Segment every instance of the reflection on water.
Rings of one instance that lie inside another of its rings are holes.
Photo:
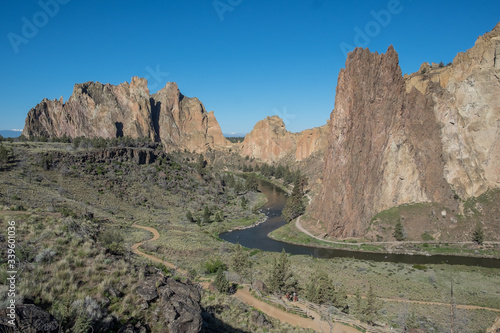
[[[245,247],[259,249],[264,251],[281,252],[284,248],[287,253],[298,255],[308,255],[321,258],[347,257],[356,259],[377,261],[380,262],[398,262],[412,264],[438,264],[442,263],[500,268],[500,260],[487,258],[477,258],[453,256],[437,255],[432,256],[376,253],[370,253],[346,250],[338,250],[307,246],[290,244],[274,240],[266,236],[271,232],[287,223],[281,217],[281,212],[284,206],[286,199],[286,195],[284,191],[270,183],[265,181],[259,181],[259,188],[266,196],[269,202],[260,209],[269,217],[266,222],[254,227],[242,230],[238,230],[221,234],[219,238],[232,243],[239,243]]]

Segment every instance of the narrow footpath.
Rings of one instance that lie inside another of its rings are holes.
[[[309,315],[314,318],[305,318],[301,316],[289,313],[260,300],[254,297],[247,288],[243,289],[238,289],[236,293],[232,296],[244,303],[261,311],[267,315],[290,325],[305,328],[312,329],[318,332],[330,332],[330,325],[325,321],[321,319],[319,314],[313,311],[309,310]],[[146,254],[139,249],[144,243],[157,240],[160,236],[159,232],[154,228],[133,224],[132,227],[143,229],[150,232],[154,235],[151,239],[134,244],[131,248],[132,252],[149,259],[155,262],[163,264],[168,267],[175,269],[181,274],[186,275],[188,272],[177,267],[172,263],[160,259],[152,255]],[[336,322],[331,332],[336,333],[359,333],[358,330],[350,326],[344,325]],[[209,283],[204,282],[200,285],[202,285],[204,289],[209,289]]]

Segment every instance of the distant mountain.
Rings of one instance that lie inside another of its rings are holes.
[[[21,135],[22,131],[20,130],[0,130],[0,135],[6,138],[9,137],[13,138],[18,137]]]
[[[245,137],[247,133],[237,133],[234,132],[230,133],[223,133],[224,137],[228,138],[237,137]]]

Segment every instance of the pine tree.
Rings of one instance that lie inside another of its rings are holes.
[[[208,206],[205,206],[203,216],[203,222],[206,223],[210,223],[210,220],[211,214],[210,210]]]
[[[395,227],[393,235],[396,240],[399,241],[403,241],[405,237],[404,236],[404,231],[403,226],[400,220],[399,219]]]
[[[336,297],[333,282],[329,277],[327,273],[323,271],[317,270],[311,279],[309,283],[306,288],[306,298],[313,302],[320,304],[330,303],[334,303]]]
[[[473,233],[473,241],[477,243],[478,245],[482,245],[484,242],[484,231],[481,222],[476,223],[476,227]]]
[[[206,167],[207,163],[205,159],[204,158],[203,154],[200,154],[198,158],[197,165],[196,163],[196,168],[198,172],[198,173],[203,174],[204,172],[204,168]]]
[[[297,289],[298,284],[293,275],[291,271],[287,255],[283,248],[283,250],[278,259],[275,258],[273,266],[266,282],[267,285],[270,292],[275,293],[279,293],[292,292]]]
[[[222,211],[221,213],[220,211],[216,213],[215,217],[215,221],[218,222],[222,222],[223,220],[223,216]]]
[[[249,258],[248,254],[238,242],[235,252],[233,254],[231,262],[233,270],[241,277],[244,272],[249,266]]]
[[[377,299],[373,289],[372,283],[371,285],[370,283],[367,298],[367,302],[366,306],[363,311],[363,316],[365,321],[371,324],[375,323],[377,312]]]
[[[258,189],[258,184],[257,177],[254,175],[256,174],[249,174],[246,179],[245,184],[245,189],[249,191],[257,191]]]
[[[9,153],[7,149],[0,143],[0,166],[6,165],[8,162],[9,157]]]
[[[189,210],[186,214],[186,218],[188,221],[189,222],[195,222],[194,218],[191,212]]]
[[[347,292],[343,286],[339,286],[336,291],[335,294],[335,300],[333,304],[337,308],[341,309],[342,312],[349,313],[349,308]]]
[[[222,267],[219,267],[213,284],[218,291],[222,293],[228,293],[230,288],[229,283],[229,282],[225,276]]]
[[[357,314],[361,314],[362,312],[362,299],[359,287],[356,289],[355,296],[355,311]]]
[[[282,211],[282,216],[285,220],[285,221],[289,222],[301,215],[305,212],[305,206],[303,200],[304,194],[303,189],[305,182],[305,178],[301,176],[300,172],[298,170],[294,177],[294,187],[292,193],[285,203],[285,206]]]

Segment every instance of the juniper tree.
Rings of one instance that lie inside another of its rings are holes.
[[[305,206],[303,200],[304,194],[303,190],[306,180],[298,170],[294,177],[294,187],[291,195],[287,199],[284,207],[282,211],[282,217],[288,222],[289,222],[301,215],[305,212]]]
[[[270,292],[275,293],[279,293],[292,292],[296,290],[298,285],[297,281],[295,279],[291,270],[287,255],[284,249],[283,250],[277,259],[275,258],[273,266],[266,282],[267,285]]]
[[[249,174],[246,179],[245,184],[245,186],[246,190],[253,191],[257,191],[258,187],[258,182],[256,177],[255,174]]]
[[[363,319],[367,322],[371,324],[375,323],[377,312],[377,299],[375,294],[373,288],[372,284],[369,284],[369,289],[366,300],[366,305],[364,309],[363,310]]]
[[[395,227],[393,234],[394,238],[398,241],[403,241],[405,237],[404,236],[404,231],[403,226],[400,220],[399,219]]]
[[[223,213],[219,211],[219,213],[218,211],[215,215],[215,221],[218,222],[222,222],[223,220]]]
[[[228,293],[230,288],[229,283],[229,282],[225,276],[222,267],[219,267],[213,284],[218,291],[222,293]]]
[[[250,267],[249,262],[249,256],[248,254],[238,242],[236,249],[232,256],[231,264],[234,271],[241,277],[245,270]]]
[[[362,313],[362,299],[359,287],[356,289],[355,296],[355,311],[358,315]]]
[[[476,225],[476,227],[473,233],[473,241],[477,243],[478,245],[482,245],[484,242],[484,231],[481,223],[479,221]]]
[[[206,223],[210,223],[211,212],[208,206],[205,206],[203,216],[203,222]]]
[[[2,166],[8,163],[9,155],[9,153],[7,149],[0,143],[0,166]]]

